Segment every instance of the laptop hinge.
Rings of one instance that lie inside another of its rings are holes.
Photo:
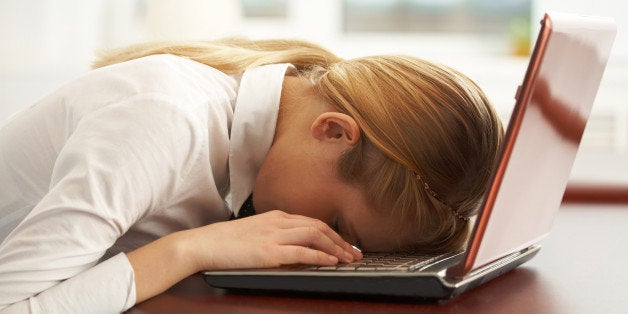
[[[465,281],[473,278],[480,277],[484,274],[492,271],[495,269],[503,267],[528,255],[532,254],[533,256],[540,249],[540,245],[533,245],[518,251],[512,253],[501,258],[476,268],[470,270],[469,272],[458,275],[454,273],[454,276],[450,270],[455,269],[459,269],[461,263],[464,263],[464,259],[459,263],[448,268],[446,272],[445,278],[451,278],[460,281],[460,280]]]

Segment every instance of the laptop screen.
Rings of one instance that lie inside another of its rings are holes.
[[[537,242],[548,233],[560,204],[578,148],[615,36],[615,25],[612,19],[550,13],[545,16],[524,81],[519,90],[516,104],[507,129],[502,155],[494,174],[494,178],[474,228],[467,249],[465,262],[449,272],[453,275],[462,275],[470,270],[527,247]]]

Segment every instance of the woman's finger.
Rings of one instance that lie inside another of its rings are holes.
[[[337,257],[318,250],[302,246],[285,245],[277,248],[276,253],[277,254],[281,264],[285,265],[292,264],[320,265],[327,266],[336,265],[339,261]]]
[[[315,226],[307,226],[303,227],[293,228],[283,230],[277,234],[278,236],[277,243],[283,245],[295,245],[307,247],[315,249],[337,257],[341,261],[346,263],[354,261],[354,256],[345,249],[332,240],[327,234],[323,232]]]
[[[273,220],[277,227],[288,229],[290,228],[307,227],[313,227],[319,230],[329,237],[335,244],[339,246],[345,251],[354,257],[356,256],[353,247],[328,225],[320,220],[305,216],[288,214],[280,211],[275,211],[267,213],[273,218],[277,220]]]

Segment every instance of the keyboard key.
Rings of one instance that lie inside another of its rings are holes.
[[[337,266],[321,266],[316,269],[316,270],[323,271],[335,271],[337,268]]]

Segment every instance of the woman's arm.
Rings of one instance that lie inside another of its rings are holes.
[[[4,241],[0,246],[0,309],[7,306],[67,312],[119,312],[133,305],[135,298],[132,268],[125,255],[96,265],[107,249],[136,222],[164,205],[185,178],[191,163],[204,146],[197,144],[204,136],[201,125],[187,114],[181,112],[165,98],[140,95],[119,103],[111,104],[82,118],[59,151],[52,173],[49,191]]]
[[[214,269],[256,268],[273,267],[289,264],[335,265],[338,261],[349,262],[361,258],[361,253],[356,251],[327,225],[319,220],[297,215],[290,215],[280,211],[273,211],[267,213],[232,221],[219,223],[175,233],[162,238],[132,252],[127,255],[135,274],[137,304],[164,291],[182,279],[198,271]]]

